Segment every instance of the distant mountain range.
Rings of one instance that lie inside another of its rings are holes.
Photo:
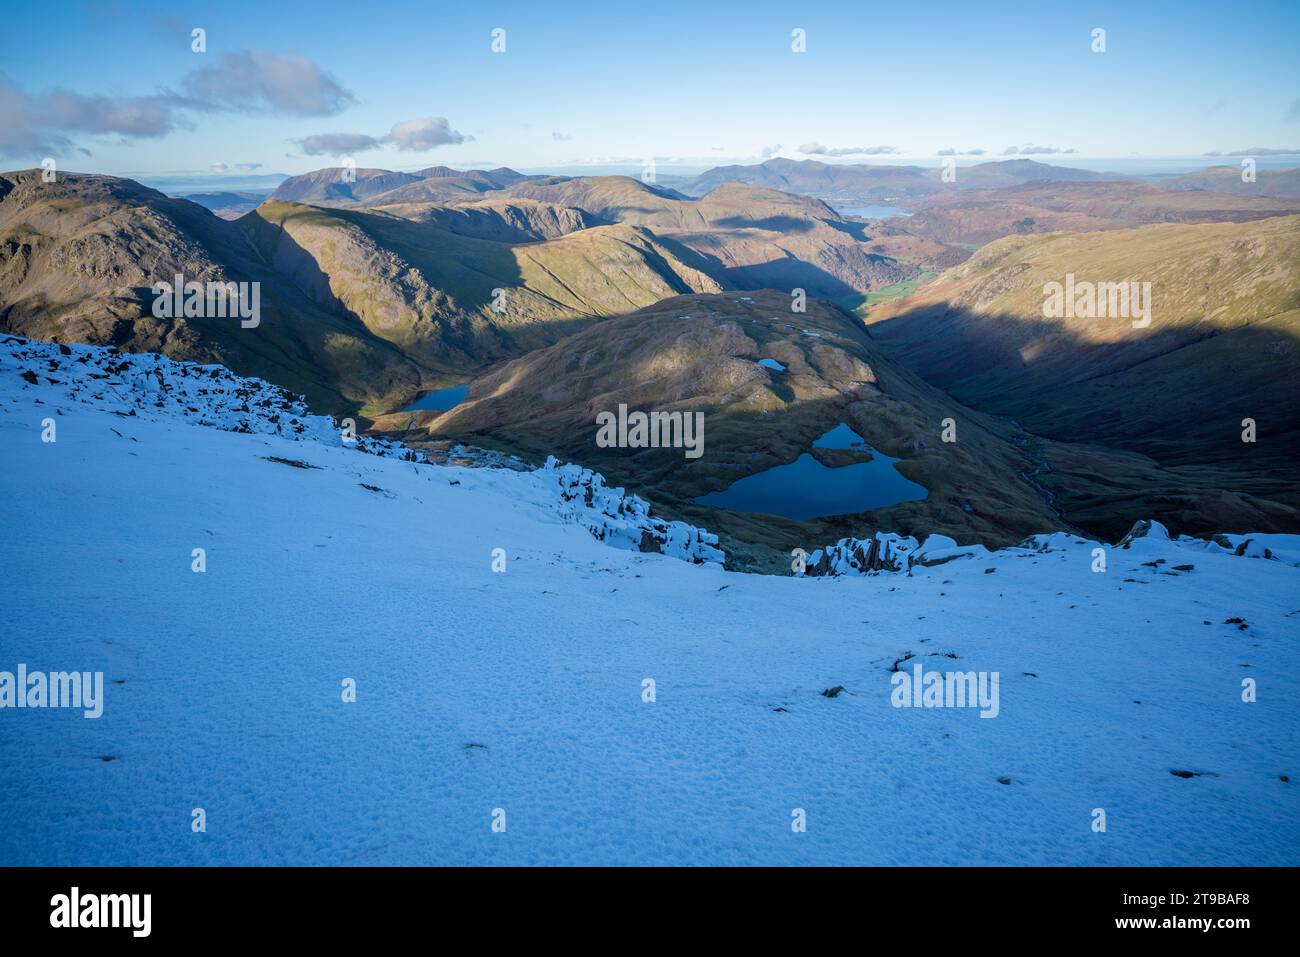
[[[1063,183],[1037,182],[996,189],[973,189],[935,193],[916,202],[916,212],[904,221],[891,221],[887,225],[943,244],[982,245],[1007,235],[1111,229],[1158,223],[1239,222],[1300,213],[1300,198],[1284,198],[1232,192],[1162,189],[1140,181]]]
[[[502,189],[528,177],[504,167],[490,171],[477,170],[459,171],[443,166],[435,166],[411,173],[366,168],[348,169],[341,167],[323,169],[285,179],[271,195],[269,199],[331,206],[374,205],[409,202],[432,202],[471,198],[480,193]]]
[[[1205,190],[1246,195],[1280,198],[1300,198],[1300,169],[1279,169],[1261,168],[1256,170],[1254,181],[1243,181],[1241,166],[1215,166],[1203,170],[1174,177],[1151,178],[1151,182],[1165,189],[1186,190]]]
[[[828,202],[855,205],[894,203],[907,199],[916,199],[949,189],[998,188],[1048,180],[1059,182],[1091,182],[1125,179],[1117,175],[1050,165],[1027,159],[992,161],[959,168],[953,183],[944,183],[940,167],[834,164],[817,161],[774,158],[757,165],[725,166],[712,169],[681,185],[682,192],[700,196],[724,182],[739,182],[821,198]]]
[[[504,242],[534,241],[597,225],[620,223],[650,228],[662,241],[673,240],[700,257],[699,265],[720,282],[736,288],[804,288],[810,295],[847,296],[915,277],[927,265],[957,261],[962,255],[932,241],[873,244],[872,237],[818,200],[759,187],[726,182],[699,198],[623,176],[525,176],[509,169],[460,171],[436,166],[411,175],[379,170],[356,170],[355,182],[345,182],[343,169],[324,170],[286,181],[271,197],[338,208],[369,208],[464,235]]]
[[[211,210],[223,219],[236,219],[254,209],[268,198],[271,190],[259,192],[251,191],[220,191],[189,193],[179,197],[203,206]]]
[[[1136,176],[1059,166],[1028,159],[992,161],[954,168],[952,182],[944,182],[942,167],[830,164],[818,161],[775,158],[756,165],[719,166],[676,186],[688,195],[702,195],[723,182],[739,182],[820,198],[834,205],[856,206],[889,204],[911,209],[937,202],[960,206],[965,200],[953,197],[966,192],[1025,188],[1028,192],[1057,193],[1065,184],[1082,188],[1087,184],[1108,184],[1121,193],[1124,187],[1138,190],[1142,184],[1159,191],[1202,191],[1262,199],[1300,199],[1300,169],[1285,170],[1264,168],[1256,171],[1254,181],[1243,182],[1241,166],[1217,166],[1178,176]]]

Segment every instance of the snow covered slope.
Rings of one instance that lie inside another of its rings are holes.
[[[151,370],[102,371],[123,359],[100,350],[7,340],[0,356],[0,671],[103,671],[103,717],[87,720],[78,709],[0,708],[0,864],[308,863],[1299,864],[1300,541],[1282,535],[1199,543],[1146,534],[1118,548],[1056,534],[1007,550],[959,549],[940,539],[892,550],[908,558],[897,573],[783,579],[730,573],[708,558],[704,536],[672,532],[701,565],[641,550],[632,528],[593,520],[581,474],[431,464],[359,452],[279,392],[226,381],[231,404],[197,392],[225,379]],[[999,674],[997,717],[969,708],[894,707],[896,679],[915,669]],[[1243,678],[1258,682],[1258,701],[1243,702]],[[640,522],[639,507],[623,506],[618,522]],[[194,808],[205,811],[206,832],[192,831]],[[196,548],[204,549],[206,572],[192,572]],[[624,546],[598,541],[587,519]],[[176,403],[177,375],[194,386]],[[344,701],[344,680],[355,680],[356,701]],[[1092,571],[1101,546],[1107,571]]]

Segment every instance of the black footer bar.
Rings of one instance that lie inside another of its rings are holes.
[[[525,940],[550,932],[576,940],[613,922],[667,945],[667,928],[702,924],[738,943],[750,939],[762,944],[768,934],[783,927],[807,935],[809,945],[844,944],[866,932],[874,939],[904,935],[918,942],[1070,939],[1098,936],[1201,939],[1230,944],[1261,932],[1272,936],[1295,928],[1294,869],[1167,868],[717,869],[165,868],[0,868],[0,926],[7,942],[35,936],[91,941],[216,943],[273,940],[335,944],[390,938],[398,933],[445,935],[454,931]]]

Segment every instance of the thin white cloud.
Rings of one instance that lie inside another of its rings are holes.
[[[1021,156],[1044,155],[1073,154],[1079,152],[1074,148],[1067,149],[1054,147],[1026,144],[1019,146],[1010,146],[1001,154],[1005,156],[1019,155]]]
[[[886,155],[897,154],[901,151],[892,146],[852,147],[844,147],[832,148],[817,142],[804,143],[798,147],[798,152],[807,155],[821,155],[835,157],[858,155]]]
[[[263,167],[263,163],[249,162],[231,164],[221,161],[210,164],[210,171],[217,173],[224,173],[232,171],[245,172],[252,172]]]
[[[329,155],[338,156],[375,149],[383,145],[382,139],[363,134],[341,133],[326,133],[312,135],[296,141],[303,153],[309,156]]]
[[[305,56],[290,54],[276,54],[261,50],[248,50],[225,54],[214,65],[191,71],[182,82],[182,89],[197,108],[246,112],[270,112],[301,116],[319,116],[336,114],[354,102],[354,97],[337,80]]]
[[[339,156],[376,149],[390,144],[403,151],[426,152],[439,146],[463,143],[474,139],[451,128],[447,119],[442,117],[426,117],[395,123],[387,135],[378,137],[360,133],[329,133],[312,135],[296,142],[304,154],[310,156],[328,155]]]
[[[68,134],[116,134],[130,138],[157,138],[165,135],[184,122],[177,114],[174,101],[168,96],[123,97],[79,94],[65,89],[54,89],[37,96],[30,95],[6,75],[0,71],[0,155],[15,155],[63,152],[74,148]]]
[[[472,139],[451,128],[447,119],[443,117],[425,117],[397,123],[392,127],[387,140],[401,150],[421,152],[426,152],[439,146],[459,144]]]

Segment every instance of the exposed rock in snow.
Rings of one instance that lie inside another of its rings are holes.
[[[1144,519],[1136,521],[1131,529],[1118,543],[1116,547],[1128,549],[1134,541],[1143,538],[1149,538],[1162,541],[1169,540],[1170,536],[1166,527],[1158,521]]]
[[[571,507],[562,511],[569,519],[589,529],[594,537],[617,547],[645,552],[656,551],[694,563],[723,562],[726,556],[718,547],[717,535],[679,521],[666,522],[651,515],[650,504],[638,496],[627,494],[623,488],[608,488],[602,475],[573,464],[561,465],[550,455],[542,469],[556,484],[562,501]]]
[[[1033,535],[1028,537],[1015,546],[1018,549],[1030,550],[1043,553],[1063,550],[1075,546],[1085,544],[1086,540],[1076,535],[1064,532],[1054,532],[1056,533]]]
[[[870,539],[845,538],[833,545],[814,551],[808,558],[805,574],[812,577],[891,572],[909,572],[916,567],[930,567],[961,559],[977,558],[989,554],[983,545],[960,546],[950,537],[937,534],[928,536],[920,546],[914,537],[878,532]]]
[[[981,545],[960,546],[946,535],[930,535],[920,547],[914,538],[879,532],[871,539],[846,538],[827,548],[814,551],[807,561],[807,576],[832,576],[889,572],[910,572],[915,568],[936,566],[960,559],[990,559],[999,555],[1060,552],[1086,546],[1089,550],[1103,545],[1066,532],[1032,535],[1011,548],[992,551]],[[1300,537],[1289,535],[1215,535],[1212,541],[1183,536],[1172,539],[1163,523],[1153,520],[1139,520],[1115,547],[1128,550],[1138,543],[1167,544],[1176,549],[1217,552],[1247,557],[1285,561],[1300,566]],[[1193,565],[1172,565],[1176,569],[1191,570]]]
[[[121,353],[110,347],[47,343],[10,336],[0,341],[0,375],[20,370],[35,370],[56,388],[53,397],[87,404],[129,416],[151,413],[189,420],[196,424],[233,432],[267,434],[337,446],[350,445],[358,451],[422,462],[423,454],[386,440],[361,437],[352,443],[344,442],[343,431],[332,417],[310,414],[304,398],[260,379],[237,376],[222,366],[176,361],[155,353]]]
[[[948,563],[955,560],[981,557],[988,554],[988,550],[982,545],[959,546],[954,539],[944,535],[934,534],[929,536],[917,551],[910,556],[909,567],[922,566],[929,567]]]
[[[835,544],[813,551],[807,560],[805,574],[809,576],[836,576],[854,574],[865,574],[883,571],[897,572],[909,569],[908,556],[919,547],[916,539],[891,533],[878,532],[870,539],[844,538]]]
[[[1271,550],[1260,542],[1253,538],[1246,538],[1234,548],[1234,555],[1272,560],[1274,556]]]

